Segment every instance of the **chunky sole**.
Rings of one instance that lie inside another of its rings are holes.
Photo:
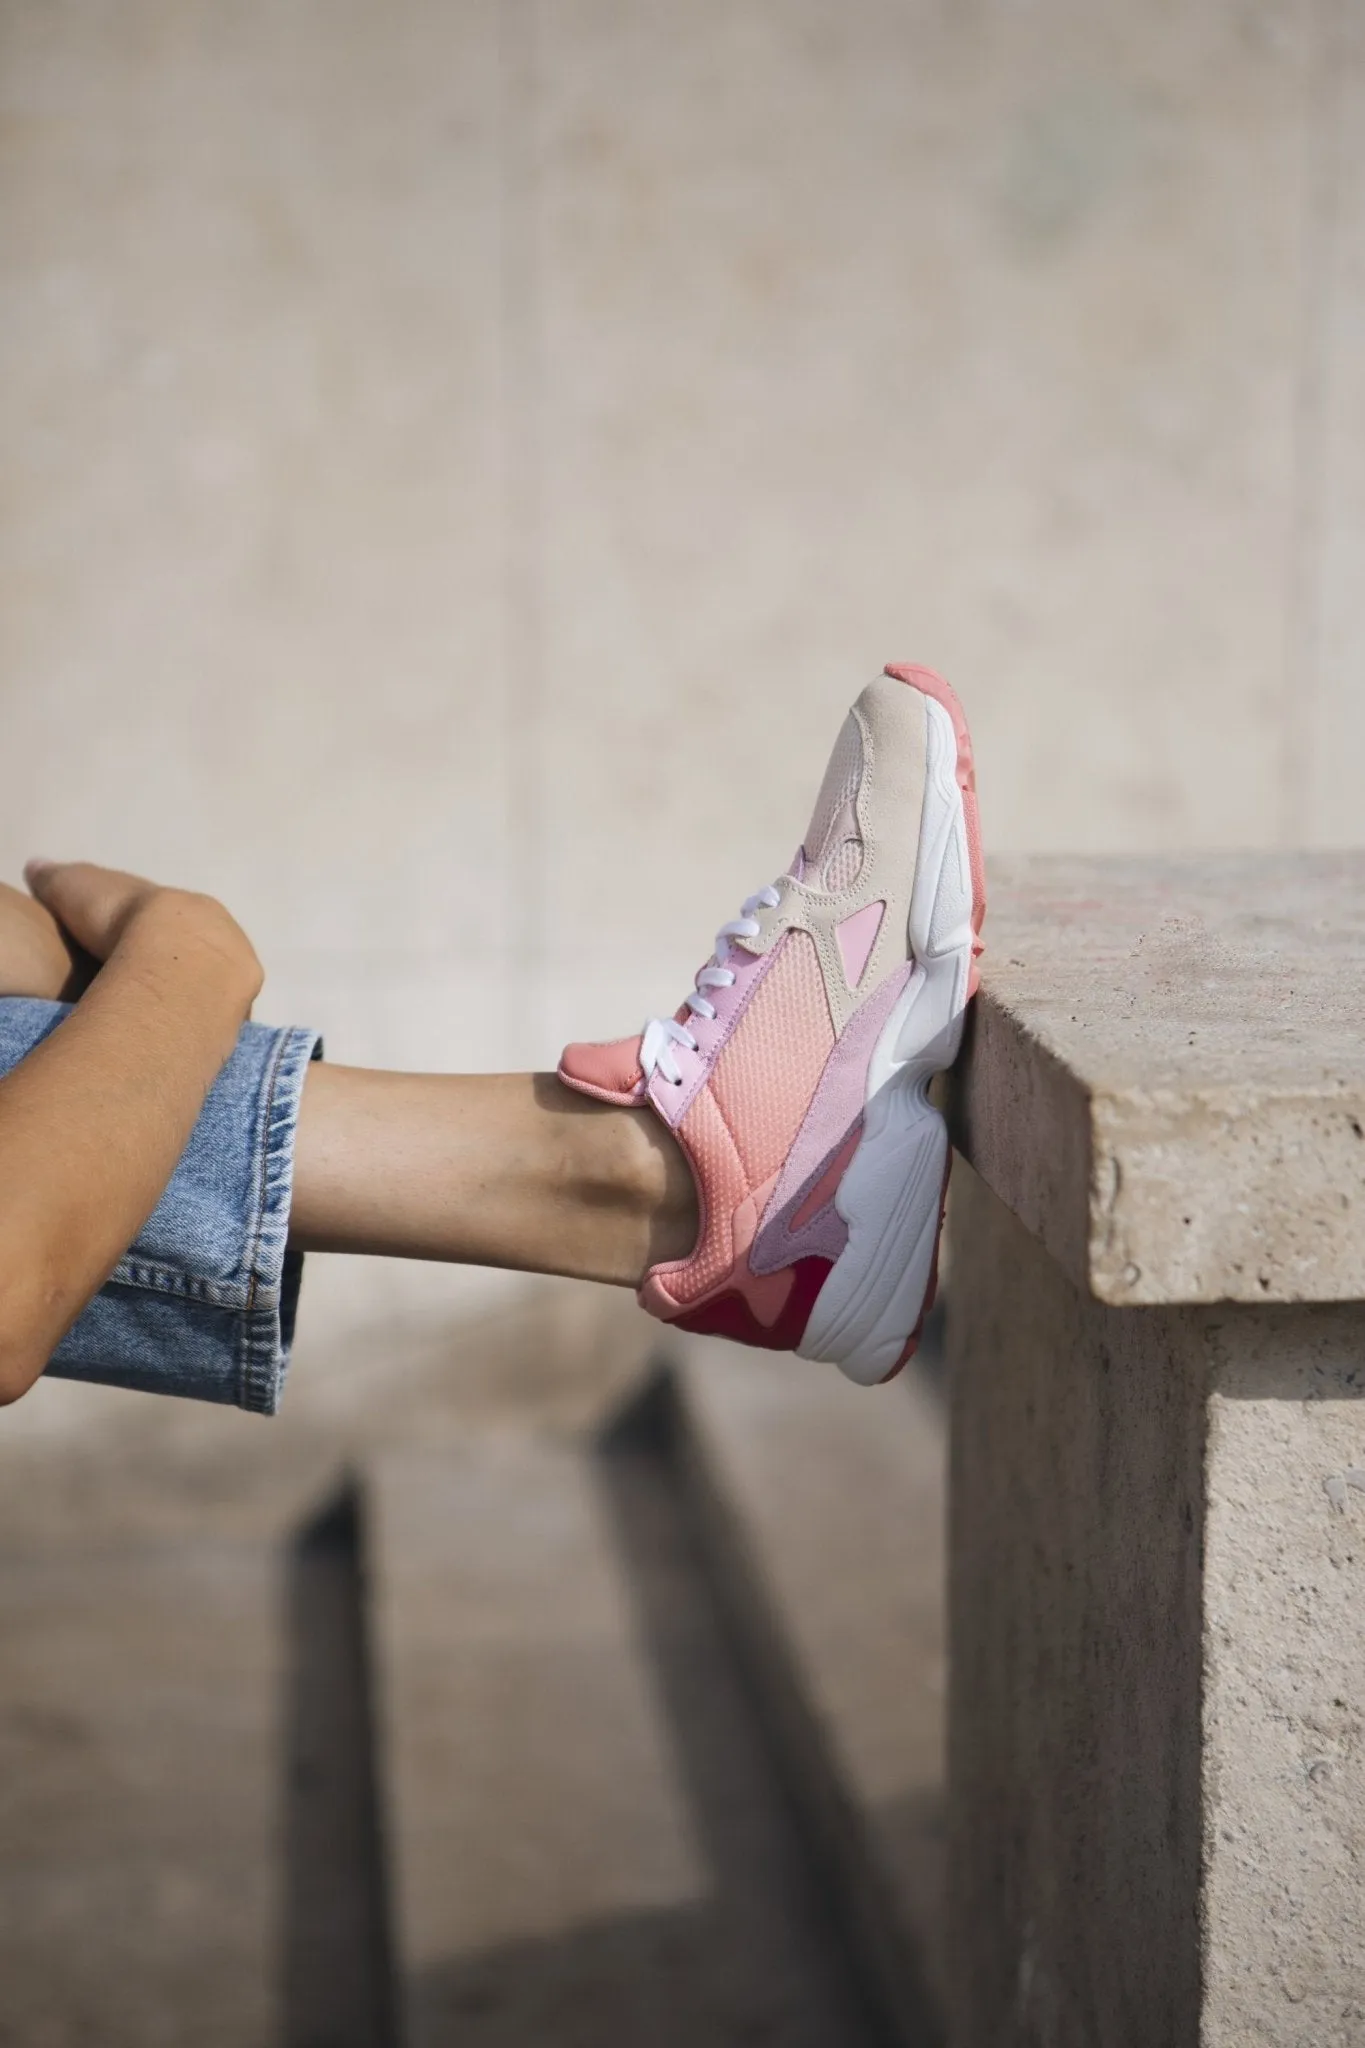
[[[985,901],[970,741],[958,701],[943,680],[919,669],[889,669],[925,698],[927,744],[925,790],[907,937],[915,970],[885,1025],[869,1066],[862,1138],[836,1193],[836,1208],[848,1227],[848,1241],[820,1290],[798,1349],[802,1356],[833,1363],[858,1384],[873,1385],[891,1377],[911,1354],[932,1297],[950,1153],[946,1125],[927,1095],[934,1075],[950,1067],[959,1049],[967,1004],[975,990]]]

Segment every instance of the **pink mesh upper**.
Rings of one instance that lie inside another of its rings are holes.
[[[862,869],[865,852],[860,838],[851,835],[837,843],[825,863],[821,876],[821,886],[830,893],[840,893],[852,887]]]
[[[738,1265],[753,1236],[759,1213],[771,1189],[752,1189],[730,1131],[709,1090],[700,1091],[678,1130],[694,1166],[703,1206],[699,1241],[690,1259],[652,1269],[641,1295],[654,1314],[665,1314],[697,1301],[729,1278],[749,1302],[760,1323],[771,1324],[779,1314],[790,1292],[791,1272],[756,1277]]]
[[[741,1264],[834,1044],[834,1032],[817,955],[810,935],[794,930],[780,939],[767,963],[767,971],[706,1081],[676,1128],[706,1197],[700,1239],[691,1259],[658,1270],[652,1278],[672,1302],[686,1306],[730,1278],[751,1304],[760,1322],[771,1323],[784,1305],[791,1275],[753,1275]]]
[[[713,1070],[709,1089],[725,1121],[736,1135],[737,1150],[751,1188],[774,1175],[785,1159],[833,1045],[834,1031],[823,979],[813,941],[806,932],[790,931],[779,941],[770,970]]]
[[[868,1066],[883,1026],[912,972],[909,961],[886,978],[853,1016],[828,1061],[813,1094],[799,1132],[790,1147],[749,1255],[749,1265],[756,1272],[774,1271],[807,1252],[828,1247],[831,1232],[799,1230],[793,1219],[803,1211],[809,1218],[808,1197],[847,1142],[851,1131],[861,1127]]]
[[[678,1301],[693,1300],[724,1278],[734,1263],[732,1218],[747,1190],[746,1176],[732,1135],[707,1090],[699,1092],[677,1132],[692,1160],[699,1188],[705,1192],[705,1208],[699,1240],[691,1259],[672,1268],[667,1277],[668,1292]]]

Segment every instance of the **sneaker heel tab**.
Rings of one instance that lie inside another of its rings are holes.
[[[889,663],[884,666],[883,675],[920,690],[922,693],[942,699],[943,693],[948,689],[944,679],[931,669],[918,664],[900,663]]]

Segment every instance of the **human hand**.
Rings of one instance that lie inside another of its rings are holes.
[[[157,885],[141,877],[88,863],[30,860],[24,874],[38,904],[56,920],[66,935],[98,963],[118,954],[134,954],[151,964],[188,957],[210,964],[249,1009],[263,980],[261,966],[247,937],[222,905],[207,895]]]
[[[53,914],[31,896],[0,882],[0,997],[34,997],[52,1000],[74,1000],[87,983],[93,964],[63,933]]]

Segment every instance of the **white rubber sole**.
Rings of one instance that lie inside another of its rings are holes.
[[[934,1270],[948,1155],[947,1126],[927,1097],[932,1077],[950,1066],[958,1052],[969,993],[974,941],[971,869],[963,796],[957,780],[958,749],[952,718],[941,703],[925,695],[927,727],[926,783],[907,938],[915,970],[885,1025],[870,1063],[862,1139],[836,1193],[836,1209],[848,1226],[848,1241],[818,1295],[798,1351],[804,1357],[830,1362],[858,1384],[878,1384],[895,1369],[921,1319]]]

